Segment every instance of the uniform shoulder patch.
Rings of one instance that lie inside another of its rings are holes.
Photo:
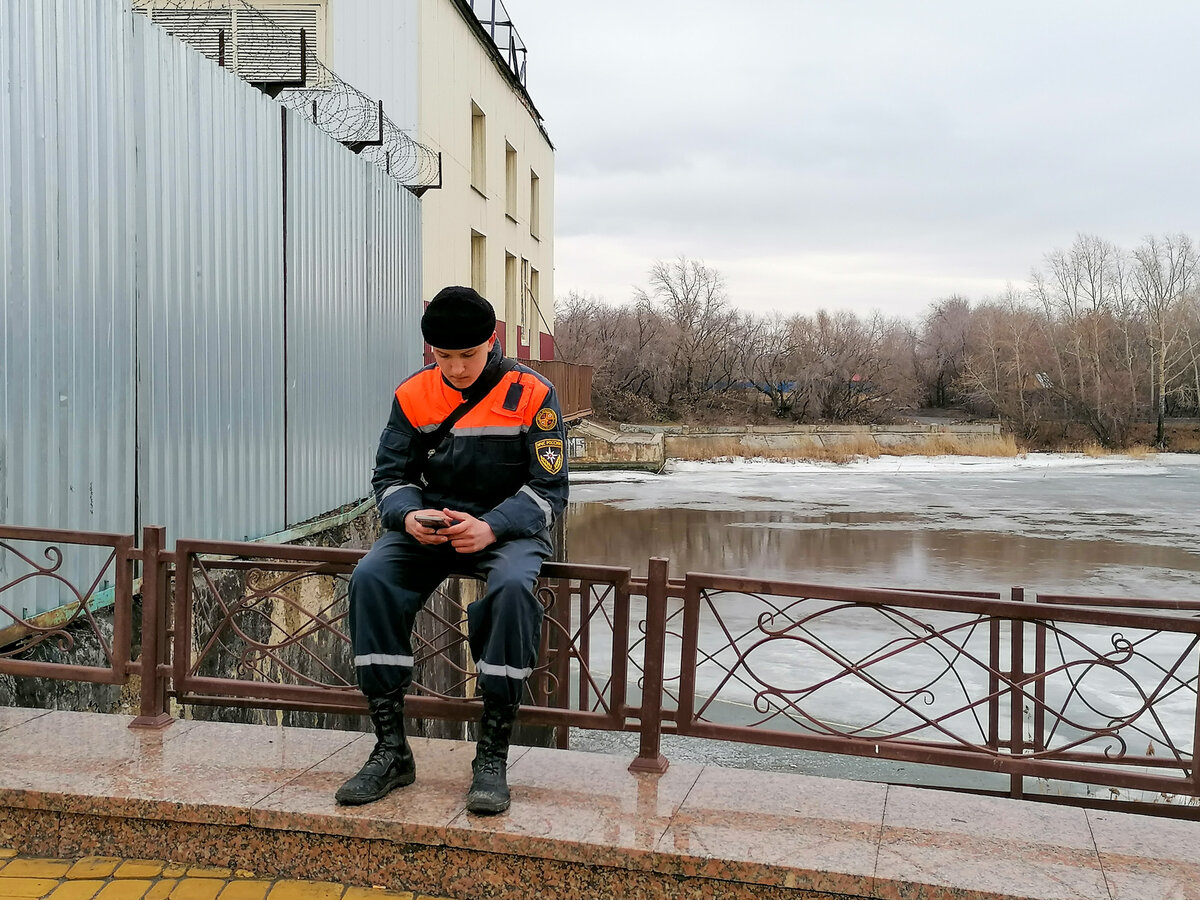
[[[543,431],[549,431],[554,429],[558,422],[558,416],[552,408],[547,407],[540,410],[535,416],[534,421],[538,428]]]
[[[556,438],[546,438],[535,442],[534,446],[536,458],[540,466],[550,474],[556,474],[561,470],[563,462],[563,440]]]

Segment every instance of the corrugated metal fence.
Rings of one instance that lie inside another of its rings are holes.
[[[0,523],[129,533],[143,524],[164,524],[172,535],[240,539],[276,532],[366,495],[376,442],[392,387],[420,363],[419,200],[372,165],[130,10],[124,0],[13,0],[0,4],[0,321]],[[46,589],[22,601],[29,615],[56,608],[65,598]],[[95,571],[96,559],[70,563]],[[7,581],[0,550],[0,585]]]

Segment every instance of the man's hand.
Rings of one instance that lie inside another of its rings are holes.
[[[445,509],[441,512],[456,523],[438,533],[449,539],[454,549],[460,553],[474,553],[486,548],[497,541],[490,525],[486,522],[463,512]]]
[[[425,509],[409,512],[405,518],[405,530],[420,543],[428,545],[445,544],[449,539],[446,535],[448,528],[433,529],[416,521],[417,516],[427,516],[446,519],[445,515],[442,511],[434,509]]]

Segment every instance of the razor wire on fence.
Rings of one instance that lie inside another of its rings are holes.
[[[262,10],[243,0],[134,0],[133,8],[222,67],[229,70],[314,123],[332,138],[346,145],[410,189],[421,190],[440,185],[441,169],[439,154],[414,140],[386,115],[382,102],[375,100],[338,75],[318,57],[318,10],[309,8]]]

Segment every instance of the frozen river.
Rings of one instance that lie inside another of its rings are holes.
[[[687,571],[721,572],[830,584],[911,588],[1004,590],[1016,584],[1044,592],[1200,598],[1200,455],[1163,454],[1147,459],[1046,454],[1014,459],[887,457],[846,465],[766,462],[670,463],[664,475],[623,472],[583,472],[573,475],[568,526],[568,555],[572,562],[626,565],[643,574],[649,555],[669,556],[675,575]]]
[[[663,475],[611,471],[574,473],[568,522],[568,558],[573,562],[629,566],[642,575],[649,556],[668,556],[675,576],[687,571],[727,573],[822,584],[958,590],[1005,590],[1018,584],[1029,591],[1200,600],[1200,456],[1164,454],[1145,459],[1047,454],[1014,459],[887,457],[846,465],[748,461],[670,464]],[[670,758],[888,780],[1003,786],[999,779],[978,774],[668,737],[663,748]],[[637,753],[631,736],[578,733],[572,743],[582,749]],[[1170,730],[1191,738],[1194,703],[1179,693],[1180,710],[1163,708]],[[842,638],[870,640],[871,635],[847,632]],[[868,710],[844,710],[851,722]]]

